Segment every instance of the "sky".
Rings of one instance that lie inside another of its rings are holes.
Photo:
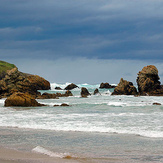
[[[18,67],[20,71],[39,75],[52,82],[63,83],[67,82],[96,84],[101,82],[118,83],[121,77],[136,84],[137,73],[145,66],[152,64],[158,68],[161,82],[163,82],[163,0],[0,0],[0,59],[14,64]]]

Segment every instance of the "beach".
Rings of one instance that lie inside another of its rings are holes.
[[[4,107],[4,103],[5,99],[0,99],[0,158],[2,163],[5,162],[12,163],[27,162],[41,163],[62,162],[109,163],[117,163],[122,162],[129,163],[154,162],[161,163],[163,160],[163,118],[162,105],[153,105],[154,101],[162,104],[163,97],[145,96],[136,97],[134,96],[111,96],[112,89],[100,89],[100,95],[92,95],[87,98],[80,98],[80,88],[75,88],[72,92],[74,96],[68,97],[62,97],[58,99],[37,99],[38,103],[47,105],[42,107]],[[91,94],[100,85],[93,85],[83,84],[78,87],[86,86]],[[49,93],[64,92],[64,90],[55,90],[54,88],[57,84],[51,84],[52,89],[47,92]],[[63,103],[70,105],[65,107],[58,106]],[[61,87],[65,87],[65,85],[58,85]],[[59,105],[56,107],[52,106],[54,105]],[[41,91],[42,93],[46,91]]]

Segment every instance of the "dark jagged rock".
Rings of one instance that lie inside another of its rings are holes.
[[[5,100],[5,106],[7,107],[14,106],[29,107],[44,106],[45,106],[45,105],[38,103],[32,96],[27,93],[16,92],[14,93]]]
[[[65,86],[65,90],[71,90],[75,88],[80,88],[78,86],[72,83],[70,84],[66,87]]]
[[[50,94],[52,93],[43,93],[43,94],[38,96],[37,98],[40,99],[58,99],[60,97],[67,97],[72,96],[74,95],[70,92],[72,91],[67,90],[69,91],[67,91],[63,94],[59,93],[54,94],[56,93]]]
[[[82,87],[81,90],[81,97],[86,97],[90,95],[91,95],[88,90],[84,87]]]
[[[3,97],[7,97],[14,93],[15,92],[19,92],[26,93],[26,92],[36,97],[39,93],[38,90],[46,90],[50,89],[50,84],[48,81],[41,77],[37,75],[33,75],[20,72],[17,67],[14,67],[14,68],[7,70],[6,69],[5,75],[0,81],[0,95]]]
[[[100,94],[99,90],[96,88],[93,94],[93,95]]]
[[[108,83],[101,83],[99,88],[101,89],[105,89],[103,88],[107,89],[111,88],[115,88],[115,86],[113,86]]]
[[[115,87],[114,92],[113,91],[112,95],[137,95],[138,93],[137,94],[137,89],[134,87],[132,82],[127,81],[122,78],[121,79],[117,87]]]
[[[149,65],[145,67],[140,71],[139,71],[137,79],[138,90],[139,90],[140,95],[151,95],[162,96],[163,94],[163,89],[161,85],[160,84],[158,73],[158,69],[153,65]]]
[[[63,90],[59,87],[55,87],[56,90]]]
[[[154,105],[161,105],[161,103],[159,103],[155,102],[155,103],[152,104]]]

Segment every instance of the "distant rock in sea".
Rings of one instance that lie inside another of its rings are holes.
[[[153,65],[149,65],[145,67],[140,71],[139,71],[137,79],[138,90],[139,90],[140,95],[145,95],[162,96],[163,94],[163,89],[161,85],[160,84],[158,73],[158,69]]]
[[[33,75],[25,73],[20,72],[16,66],[8,63],[6,62],[0,61],[0,82],[0,96],[4,97],[8,97],[9,96],[15,92],[19,92],[26,93],[30,94],[36,97],[39,93],[38,90],[46,90],[50,89],[50,84],[48,81],[41,77],[37,75]],[[10,66],[5,66],[5,65],[9,65]]]
[[[54,107],[60,106],[63,107],[71,106],[65,103],[60,104],[62,105],[54,105]]]
[[[65,86],[65,90],[71,90],[75,88],[80,88],[78,86],[73,83],[69,84],[66,88]]]
[[[137,95],[138,94],[137,90],[133,85],[133,83],[123,79],[122,77],[117,87],[115,87],[114,92],[113,91],[112,95]]]
[[[100,94],[101,95],[98,89],[96,88],[93,94],[94,95]]]
[[[63,90],[59,87],[55,87],[56,90]]]
[[[115,86],[113,86],[108,83],[101,83],[99,88],[101,89],[105,89],[103,88],[107,89],[111,88],[115,88]]]
[[[90,95],[91,95],[88,90],[84,87],[82,87],[81,90],[81,97],[87,98],[86,97]]]
[[[46,105],[42,104],[41,104],[36,101],[35,98],[34,98],[30,95],[27,93],[16,92],[14,93],[5,100],[5,107],[15,106],[28,107],[44,106]]]
[[[60,97],[66,97],[73,96],[72,92],[68,90],[69,91],[67,91],[64,93],[63,94],[59,93],[52,93],[54,94],[48,93],[43,93],[43,94],[38,96],[37,99],[58,99]]]

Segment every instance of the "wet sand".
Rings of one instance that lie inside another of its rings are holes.
[[[78,162],[74,160],[62,159],[58,158],[54,158],[41,154],[34,153],[30,152],[24,152],[12,149],[4,148],[5,147],[0,147],[0,163],[58,163],[56,162],[60,163],[67,162],[67,163],[72,162]]]

